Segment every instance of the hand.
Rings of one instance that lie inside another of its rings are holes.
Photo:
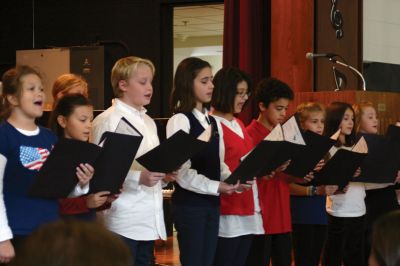
[[[107,198],[106,202],[108,203],[112,203],[113,202],[117,199],[119,199],[117,198],[121,195],[119,194],[112,194],[114,195],[109,195]]]
[[[324,186],[325,190],[325,194],[328,196],[334,195],[338,189],[338,186],[336,185],[326,185]]]
[[[174,171],[170,173],[167,173],[164,179],[165,182],[171,182],[176,180],[178,173],[178,171]]]
[[[285,170],[286,170],[286,169],[289,165],[291,161],[292,160],[288,160],[285,162],[274,171],[279,172],[281,172]]]
[[[400,183],[400,169],[397,174],[397,176],[394,183]]]
[[[353,176],[354,177],[359,177],[361,174],[361,169],[362,168],[358,167]]]
[[[317,195],[321,196],[326,194],[326,191],[324,186],[317,186],[316,189],[316,195]]]
[[[155,186],[161,179],[165,178],[165,173],[151,172],[150,172],[147,170],[143,170],[140,175],[139,184],[151,187]]]
[[[343,193],[346,193],[349,189],[349,185],[347,185],[343,188],[342,192],[343,190]]]
[[[314,178],[314,174],[315,173],[311,172],[307,174],[303,179],[305,182],[306,183],[311,182]]]
[[[88,184],[91,179],[92,178],[94,173],[94,169],[91,165],[86,163],[87,164],[80,164],[76,169],[76,174],[79,181],[79,185],[82,187],[83,187]]]
[[[11,261],[15,256],[15,251],[13,246],[10,240],[6,240],[1,242],[0,243],[0,263],[7,263]]]
[[[314,171],[317,172],[321,170],[325,164],[325,161],[324,160],[320,160],[316,166],[315,165]]]
[[[239,180],[235,185],[224,183],[226,182],[220,182],[218,189],[218,192],[221,194],[226,194],[230,195],[238,189],[240,185]]]
[[[262,177],[264,180],[269,180],[273,178],[275,176],[276,172],[274,171],[273,170],[270,174]]]
[[[101,206],[107,201],[108,197],[110,194],[110,192],[106,191],[102,191],[94,194],[89,194],[86,198],[86,203],[87,207],[91,209],[100,207]]]

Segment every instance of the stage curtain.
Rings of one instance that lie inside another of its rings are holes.
[[[270,48],[270,0],[224,0],[224,28],[223,51],[223,66],[235,66],[248,73],[252,78],[255,85],[263,78],[269,76],[271,71],[270,64],[271,59]],[[250,97],[239,117],[246,125],[258,114],[258,109],[252,97]]]
[[[313,75],[312,62],[305,59],[305,54],[313,50],[314,14],[314,0],[281,0],[277,1],[265,0],[225,0],[224,29],[223,60],[223,66],[236,66],[250,74],[256,85],[262,78],[273,76],[289,84],[295,92],[301,92],[312,91],[312,79]],[[251,96],[239,117],[247,124],[258,115],[258,106]]]

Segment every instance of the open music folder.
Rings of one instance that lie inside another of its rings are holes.
[[[311,131],[305,131],[303,134],[300,130],[296,119],[292,118],[284,124],[290,123],[290,128],[292,128],[300,134],[305,143],[301,148],[298,153],[294,154],[288,167],[284,171],[285,173],[295,177],[302,178],[314,170],[315,167],[318,163],[327,153],[337,140],[340,133],[340,130],[330,137],[320,135]],[[284,133],[286,132],[284,127]]]
[[[194,156],[208,145],[213,130],[212,126],[207,127],[203,133],[197,138],[181,130],[178,131],[159,145],[153,149],[136,159],[143,166],[150,171],[154,172],[169,173],[178,169],[181,165]]]
[[[387,136],[395,140],[400,141],[400,122],[396,122],[396,124],[392,124],[388,126],[386,133],[386,137]]]
[[[90,193],[94,193],[102,191],[110,191],[111,194],[119,194],[126,177],[134,160],[135,156],[143,138],[142,134],[125,118],[123,117],[118,124],[114,132],[104,132],[99,143],[102,147],[102,151],[95,162],[94,166],[95,170],[94,176],[90,182]]]
[[[368,153],[363,162],[361,166],[361,176],[353,178],[354,182],[383,183],[393,183],[397,176],[398,171],[400,168],[400,143],[394,139],[374,134],[366,134],[362,135],[365,139],[368,146]]]
[[[264,140],[259,143],[251,152],[246,155],[240,164],[231,174],[228,178],[223,181],[229,184],[235,184],[239,179],[241,184],[256,177],[262,177],[270,173],[294,156],[294,154],[298,153],[302,146],[304,145],[302,139],[294,132],[286,131],[288,140],[285,140],[284,133],[281,125],[277,125]],[[292,142],[296,138],[296,143]]]
[[[344,188],[352,179],[356,171],[361,165],[368,152],[368,147],[364,138],[362,136],[354,146],[351,150],[343,149],[339,149],[326,163],[323,168],[319,171],[314,173],[314,178],[312,182],[315,185],[338,185],[340,189]]]
[[[70,139],[60,139],[56,144],[35,179],[29,191],[29,196],[49,198],[63,198],[67,197],[77,184],[76,169],[80,163],[87,163],[93,166],[95,170],[94,175],[90,183],[90,192],[107,191],[114,193],[119,193],[120,189],[141,142],[142,138],[139,134],[134,136],[113,132],[105,132],[102,137],[102,147],[88,142],[81,141]],[[126,127],[127,120],[121,119],[118,127]],[[117,127],[117,131],[124,131]]]
[[[29,195],[34,197],[55,198],[66,198],[71,192],[77,184],[78,180],[76,176],[76,168],[82,163],[87,163],[93,166],[95,161],[101,152],[101,147],[91,143],[70,139],[61,138],[55,145],[50,154],[37,175],[29,191]]]

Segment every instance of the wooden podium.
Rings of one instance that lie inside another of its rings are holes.
[[[346,102],[351,104],[366,101],[373,103],[373,104],[376,109],[380,123],[379,128],[379,133],[384,134],[388,125],[400,121],[400,93],[396,92],[384,92],[362,91],[348,91],[330,92],[325,91],[321,92],[299,92],[295,93],[294,101],[290,105],[289,114],[293,114],[296,108],[300,103],[309,101],[318,102],[327,105],[332,102],[339,101]]]

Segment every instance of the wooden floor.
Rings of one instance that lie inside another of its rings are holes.
[[[179,266],[181,265],[179,261],[179,252],[178,243],[176,238],[176,234],[175,231],[172,237],[168,237],[167,241],[156,241],[155,249],[156,261],[156,265],[162,265]]]

